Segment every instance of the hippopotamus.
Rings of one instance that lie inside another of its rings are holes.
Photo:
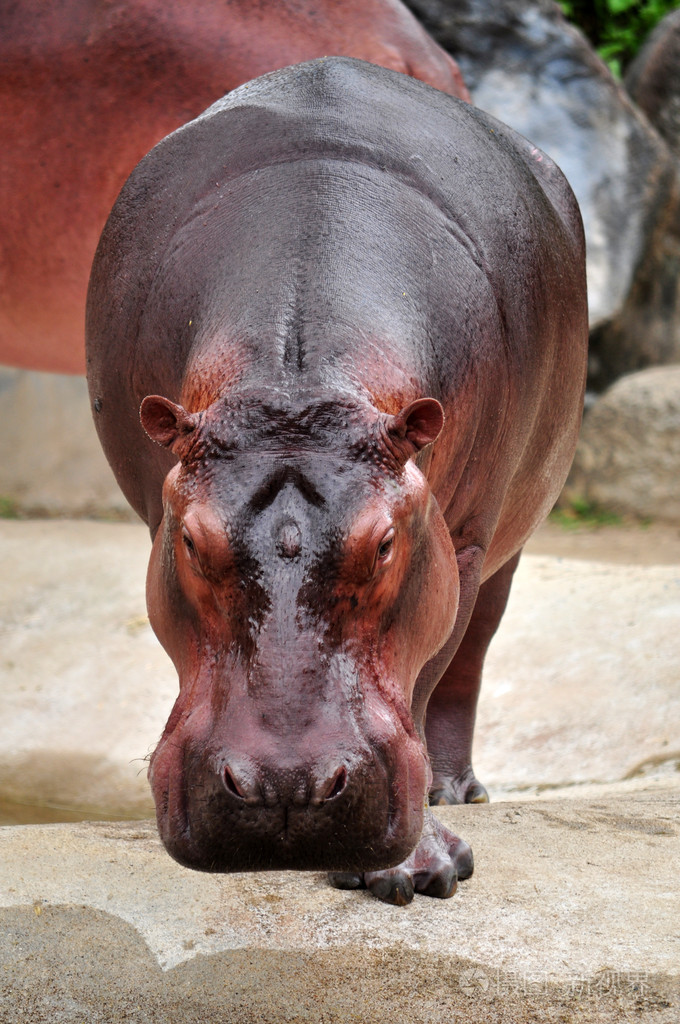
[[[423,79],[429,84],[464,98],[468,95],[456,64],[431,38],[399,0],[248,0],[106,0],[22,0],[2,6],[0,17],[0,123],[3,140],[0,163],[3,192],[0,219],[0,362],[30,369],[77,374],[84,373],[84,311],[88,277],[98,238],[118,193],[129,173],[154,144],[233,88],[267,71],[328,54],[355,56]]]
[[[289,67],[245,84],[159,144],[135,169],[112,210],[94,260],[87,305],[86,349],[92,409],[103,448],[130,503],[148,524],[153,540],[146,588],[150,622],[179,672],[179,695],[149,766],[160,834],[170,854],[186,867],[219,872],[278,869],[325,870],[337,886],[366,887],[384,901],[404,904],[417,892],[445,898],[473,871],[471,850],[435,818],[427,802],[483,802],[487,796],[471,765],[471,742],[484,653],[502,615],[522,545],[553,505],[566,476],[579,430],[586,367],[587,329],[583,231],[575,198],[558,168],[529,142],[482,111],[406,76],[357,60],[333,57]]]

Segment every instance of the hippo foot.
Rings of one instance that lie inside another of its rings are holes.
[[[471,767],[464,772],[457,776],[449,776],[441,774],[435,774],[429,796],[429,802],[431,806],[451,805],[477,803],[489,803],[489,797],[486,789],[476,778]]]
[[[455,893],[458,881],[468,879],[473,874],[473,855],[469,845],[446,829],[427,810],[422,836],[417,846],[407,859],[396,867],[384,870],[361,873],[339,872],[329,874],[329,881],[334,887],[342,889],[354,889],[365,888],[380,900],[399,906],[410,904],[416,892],[436,898],[449,898]]]

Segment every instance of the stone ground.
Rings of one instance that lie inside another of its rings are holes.
[[[43,1022],[319,1022],[581,1022],[680,1022],[680,898],[678,894],[680,767],[680,530],[631,527],[576,533],[545,526],[528,545],[503,624],[490,652],[479,714],[475,764],[494,801],[490,806],[440,809],[444,820],[474,845],[477,871],[449,902],[418,897],[408,909],[388,908],[364,894],[332,891],[321,875],[284,873],[218,877],[187,872],[167,858],[149,822],[76,822],[82,817],[137,818],[151,815],[142,760],[158,737],[176,691],[172,668],[152,636],[144,611],[143,582],[149,541],[139,525],[47,520],[0,522],[0,809],[8,826],[0,831],[0,1024]],[[21,825],[50,819],[74,824]]]
[[[419,897],[407,908],[393,908],[361,893],[332,890],[320,873],[214,876],[186,871],[172,862],[162,850],[152,823],[100,823],[0,829],[0,1021],[21,1024],[53,1021],[211,1024],[215,1022],[448,1024],[452,1022],[641,1022],[677,1024],[680,1012],[680,904],[677,887],[679,797],[677,791],[606,799],[442,809],[441,818],[470,839],[476,852],[477,872],[448,902]]]

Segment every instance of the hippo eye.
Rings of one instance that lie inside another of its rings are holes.
[[[392,549],[395,537],[395,533],[392,527],[383,538],[377,550],[377,560],[379,563],[385,561],[388,557]]]
[[[186,528],[183,528],[182,535],[182,541],[185,549],[191,558],[196,558],[196,549],[193,541]]]

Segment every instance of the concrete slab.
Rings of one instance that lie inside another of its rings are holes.
[[[147,529],[142,525],[47,521],[0,521],[0,700],[0,800],[10,804],[47,805],[59,816],[65,811],[77,811],[88,816],[150,816],[153,812],[144,759],[158,740],[177,691],[175,670],[153,635],[146,615],[144,583],[150,543]]]
[[[680,791],[595,802],[579,801],[439,809],[443,820],[473,842],[477,871],[448,902],[418,896],[407,909],[383,905],[366,894],[329,889],[323,875],[287,873],[211,876],[181,869],[164,853],[151,823],[32,826],[0,829],[0,1021],[15,1024],[117,1022],[269,1022],[449,1024],[453,1022],[648,1022],[674,1024],[680,1019],[680,895],[678,887]]]
[[[0,366],[0,423],[6,425],[0,433],[0,498],[26,513],[46,513],[52,515],[89,515],[137,520],[117,484],[100,446],[92,418],[85,377],[26,371]]]
[[[525,555],[517,574],[506,615],[489,651],[479,708],[475,753],[475,769],[497,797],[505,789],[543,788],[589,782],[612,782],[654,770],[663,764],[680,765],[680,566],[630,566]]]

